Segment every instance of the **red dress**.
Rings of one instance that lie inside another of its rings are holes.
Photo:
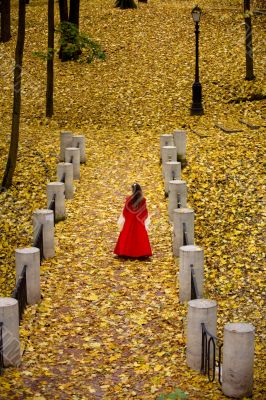
[[[114,253],[120,256],[139,257],[151,256],[152,252],[148,236],[145,225],[145,221],[148,217],[148,213],[146,205],[146,200],[144,197],[139,206],[135,210],[130,203],[131,196],[126,201],[125,206],[123,210],[123,215],[125,219],[124,225],[122,230],[120,234],[116,245],[114,251]]]

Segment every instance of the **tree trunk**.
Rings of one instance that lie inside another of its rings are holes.
[[[75,24],[78,28],[79,26],[79,16],[80,0],[70,0],[70,8],[69,17],[68,21],[71,23]]]
[[[11,37],[11,30],[10,11],[10,0],[2,0],[1,3],[1,30],[0,41],[5,42],[9,41]]]
[[[47,71],[47,78],[46,101],[46,117],[52,117],[53,113],[53,97],[54,77],[54,73],[53,68],[54,70],[54,0],[48,0],[48,48]]]
[[[77,60],[81,53],[81,49],[77,48],[77,50],[69,51],[68,44],[76,44],[78,39],[79,19],[80,0],[70,0],[69,15],[68,14],[68,4],[67,0],[59,0],[59,6],[61,25],[61,44],[59,54],[59,58],[63,61]],[[75,25],[77,30],[76,34],[73,34],[73,30],[71,24]],[[64,22],[70,23],[63,27]]]
[[[59,4],[60,22],[60,23],[67,22],[68,22],[68,0],[59,0],[58,4]],[[59,55],[59,59],[61,59],[62,61],[63,51],[62,45],[60,46]],[[61,36],[62,38],[62,34],[61,32]]]
[[[134,0],[117,0],[115,4],[115,7],[118,7],[122,9],[132,9],[137,8],[136,4],[135,4]]]
[[[21,77],[23,56],[25,37],[25,26],[26,8],[26,4],[25,0],[19,0],[19,11],[18,28],[17,41],[15,55],[14,82],[13,108],[12,119],[11,139],[8,158],[4,175],[2,183],[2,187],[8,188],[12,185],[12,181],[16,165],[18,148],[19,136],[20,117],[21,105]]]
[[[66,0],[59,0],[59,8],[60,18],[60,22],[68,21],[68,1]]]
[[[254,80],[255,78],[253,64],[253,54],[252,33],[252,23],[251,16],[246,12],[250,12],[250,0],[244,0],[244,6],[245,24],[246,38],[245,36],[246,52],[246,75],[245,79],[248,80]]]

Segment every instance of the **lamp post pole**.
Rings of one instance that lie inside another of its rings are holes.
[[[199,26],[199,22],[201,11],[197,5],[192,11],[193,18],[195,23],[195,38],[196,42],[195,65],[195,80],[192,89],[192,98],[191,115],[200,115],[204,114],[202,103],[202,87],[199,78],[199,32],[200,34]],[[193,17],[196,13],[197,17]]]

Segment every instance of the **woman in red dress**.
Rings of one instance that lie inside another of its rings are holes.
[[[146,205],[146,200],[143,196],[142,190],[139,184],[136,183],[132,185],[132,195],[127,198],[123,211],[122,216],[124,224],[115,247],[114,253],[120,256],[137,257],[135,258],[144,257],[148,257],[152,255],[152,252],[147,232],[148,213]]]

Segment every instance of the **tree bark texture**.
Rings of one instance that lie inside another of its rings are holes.
[[[10,7],[10,0],[2,0],[1,3],[1,28],[0,41],[2,42],[6,42],[10,40],[11,36],[11,26]]]
[[[16,165],[18,148],[19,138],[20,117],[21,105],[21,79],[23,56],[24,47],[25,39],[25,29],[26,7],[26,0],[19,0],[19,9],[18,28],[17,41],[15,55],[14,81],[13,90],[13,107],[12,120],[11,139],[7,163],[2,183],[2,187],[8,188],[12,185],[12,181],[15,170]]]
[[[47,77],[46,100],[46,117],[52,117],[53,113],[53,99],[54,77],[54,0],[48,0],[48,48],[47,71]]]
[[[68,21],[71,23],[75,24],[78,28],[79,26],[79,14],[80,4],[80,0],[70,0],[70,6],[69,17]]]
[[[66,0],[59,0],[59,8],[60,18],[60,22],[67,22],[68,20],[68,1]]]

